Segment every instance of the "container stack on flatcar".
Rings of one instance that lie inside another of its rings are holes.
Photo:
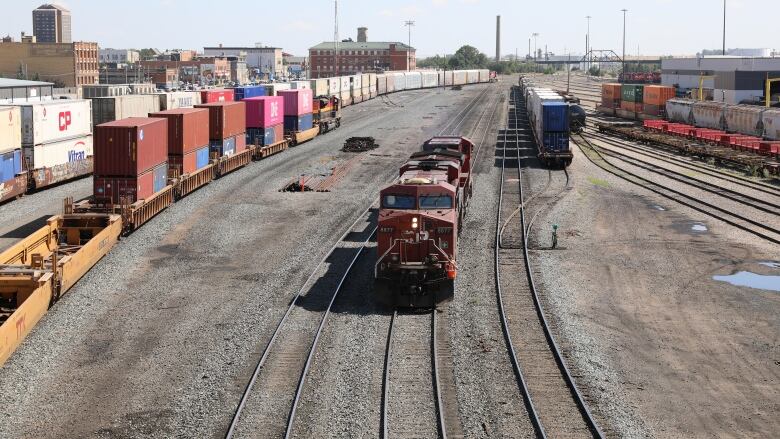
[[[234,96],[234,100],[238,102],[246,99],[256,97],[263,96],[267,96],[267,88],[262,85],[255,85],[253,86],[249,86],[237,87],[233,89]]]
[[[193,91],[179,91],[175,92],[156,93],[155,95],[159,97],[160,101],[160,111],[179,109],[182,108],[192,108],[196,105],[201,104],[201,94]]]
[[[271,145],[284,139],[284,96],[264,96],[250,98],[245,100],[246,108],[246,139],[248,144],[260,146],[264,146]]]
[[[314,126],[313,121],[313,95],[311,89],[302,89],[300,90],[289,90],[281,91],[279,95],[284,99],[283,111],[284,113],[284,127],[285,135],[291,138],[291,143],[293,146],[313,138],[319,133],[319,126]]]
[[[452,299],[454,294],[454,284],[458,270],[458,239],[466,209],[472,192],[472,158],[474,151],[474,143],[464,137],[437,137],[425,142],[421,151],[412,155],[408,161],[400,168],[398,180],[380,191],[380,207],[378,223],[377,252],[378,258],[375,264],[375,293],[379,301],[396,306],[411,307],[430,307],[440,302]]]
[[[157,112],[161,110],[160,98],[155,95],[125,95],[110,97],[101,97],[91,98],[92,106],[92,122],[94,126],[113,121],[131,117],[144,117],[150,113]]]
[[[242,152],[246,146],[246,139],[245,135],[246,129],[246,106],[244,102],[236,102],[229,101],[225,102],[216,102],[198,105],[196,108],[204,108],[209,110],[209,128],[210,152],[212,157],[218,159]]]
[[[528,81],[523,87],[523,94],[529,121],[538,148],[540,160],[548,166],[557,165],[566,167],[571,163],[573,156],[570,146],[569,138],[571,129],[569,104],[557,93],[550,89],[531,86]]]
[[[0,107],[0,188],[0,202],[22,196],[27,190],[27,175],[23,166],[23,155],[21,147],[21,113],[19,107]]]
[[[235,100],[235,95],[234,90],[230,89],[212,89],[210,90],[205,90],[201,91],[201,101],[203,104],[219,102],[231,102]]]

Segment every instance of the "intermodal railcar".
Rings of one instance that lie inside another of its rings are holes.
[[[570,117],[570,106],[560,94],[548,88],[537,87],[522,79],[521,86],[529,121],[538,149],[538,157],[547,167],[558,166],[566,167],[572,163],[573,155],[570,145],[570,134],[571,130]]]

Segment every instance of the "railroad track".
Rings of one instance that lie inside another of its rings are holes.
[[[535,148],[529,129],[524,107],[519,93],[513,92],[507,127],[500,140],[502,145],[501,178],[496,226],[494,256],[495,285],[502,328],[516,379],[537,437],[604,437],[573,379],[550,330],[536,287],[528,252],[528,238],[531,224],[526,223],[526,201],[523,194],[522,159],[535,156]],[[519,219],[504,226],[501,219],[517,210]],[[517,178],[510,178],[508,173],[514,165]],[[526,272],[525,276],[517,276],[518,269]],[[549,184],[535,196],[540,195],[549,188]],[[524,157],[520,151],[525,150],[528,156]]]
[[[641,176],[607,159],[608,153],[588,140],[586,136],[580,135],[581,142],[576,142],[581,151],[593,164],[610,173],[624,180],[645,188],[652,192],[716,219],[768,241],[780,245],[780,228],[751,219],[739,213],[734,213],[715,204],[703,200],[699,198],[679,191],[657,182]]]
[[[648,154],[639,154],[639,157],[625,153],[612,147],[622,148],[626,146],[621,142],[616,142],[609,137],[595,133],[591,130],[587,130],[586,135],[598,141],[601,145],[601,151],[610,156],[645,170],[662,175],[669,179],[683,183],[732,201],[748,206],[757,210],[775,215],[780,215],[780,205],[775,201],[756,197],[709,182],[702,179],[663,167],[651,161],[656,159]],[[641,157],[649,157],[649,160]]]
[[[263,431],[267,435],[288,438],[292,436],[300,400],[317,347],[332,307],[352,269],[377,232],[374,220],[369,220],[373,202],[355,220],[319,262],[290,303],[284,315],[277,325],[259,360],[256,364],[250,379],[243,391],[238,405],[229,424],[225,437],[229,439],[251,430]],[[484,100],[489,88],[485,88],[479,95],[443,127],[439,135],[460,130],[476,107]],[[251,421],[242,424],[241,420],[247,407],[254,402],[273,407],[273,410],[253,414]],[[260,378],[264,378],[263,395],[252,392]],[[478,128],[488,110],[486,106],[473,128],[472,133]],[[278,412],[289,411],[285,423],[280,422]],[[355,236],[365,236],[361,245],[355,246]],[[331,261],[336,253],[340,254],[341,264]],[[327,263],[328,267],[326,273],[321,272]],[[311,313],[312,309],[321,311]]]
[[[618,137],[608,136],[600,133],[594,130],[589,133],[593,136],[607,142],[635,152],[644,156],[648,157],[705,175],[712,177],[719,178],[763,194],[780,197],[780,187],[740,176],[723,170],[689,160],[685,160],[678,154],[656,147],[638,143]]]

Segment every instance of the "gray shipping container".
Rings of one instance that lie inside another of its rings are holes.
[[[152,94],[157,92],[156,85],[151,83],[141,83],[137,84],[128,84],[132,94]]]
[[[82,86],[82,92],[83,98],[108,97],[121,96],[131,94],[131,90],[128,84],[111,85],[101,84],[94,84],[90,85],[86,85]]]
[[[199,92],[187,91],[182,91],[178,92],[172,92],[153,94],[159,97],[160,101],[160,110],[162,111],[183,108],[191,108],[195,105],[201,104],[201,95]]]
[[[113,121],[130,117],[148,117],[148,114],[160,111],[160,98],[156,95],[124,95],[126,96],[92,98],[93,126]]]

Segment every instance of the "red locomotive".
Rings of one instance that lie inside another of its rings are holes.
[[[472,192],[471,170],[474,145],[469,139],[462,137],[436,137],[425,142],[421,151],[414,154],[400,169],[400,176],[397,181],[380,192],[380,208],[378,222],[377,252],[379,256],[375,266],[375,291],[380,301],[394,306],[415,307],[429,307],[452,298],[454,294],[454,281],[457,275],[457,263],[458,237],[467,204]]]

